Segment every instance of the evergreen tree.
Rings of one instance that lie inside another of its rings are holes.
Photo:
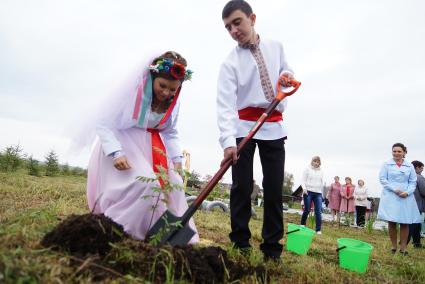
[[[34,160],[32,154],[28,159],[27,167],[28,169],[28,174],[34,176],[40,176],[40,170],[39,163],[35,158]]]
[[[46,168],[45,175],[48,176],[54,176],[58,174],[60,169],[59,168],[58,156],[57,155],[54,150],[51,150],[45,157],[46,161],[45,162]]]

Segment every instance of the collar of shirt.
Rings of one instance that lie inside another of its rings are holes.
[[[244,49],[255,49],[259,47],[260,41],[260,37],[257,33],[257,38],[255,42],[253,43],[251,43],[239,44],[240,47]]]

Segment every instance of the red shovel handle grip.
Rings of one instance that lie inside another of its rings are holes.
[[[280,89],[282,89],[282,84],[281,86],[280,80],[278,80],[277,87],[277,92],[276,99],[278,99],[280,101],[284,99],[284,98],[293,94],[297,91],[301,84],[302,83],[293,79],[289,81],[290,85],[294,88],[290,91],[288,92],[284,92]]]

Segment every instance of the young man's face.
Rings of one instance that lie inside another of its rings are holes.
[[[239,44],[243,44],[252,43],[256,40],[255,37],[254,27],[256,16],[253,12],[249,17],[244,13],[240,10],[237,10],[231,13],[229,17],[223,19],[225,27],[233,39],[239,43]]]

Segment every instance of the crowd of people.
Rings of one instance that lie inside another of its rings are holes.
[[[381,194],[377,218],[388,222],[388,230],[392,247],[391,252],[396,253],[398,246],[400,254],[407,255],[406,246],[412,238],[414,248],[422,248],[421,241],[422,224],[424,220],[425,206],[425,178],[421,175],[424,167],[423,163],[417,160],[410,162],[405,159],[407,148],[401,143],[395,143],[392,147],[392,159],[384,163],[379,174],[379,179],[383,189]],[[340,222],[341,213],[345,214],[349,224],[355,219],[356,226],[364,227],[374,206],[373,199],[368,196],[368,190],[363,179],[359,179],[355,186],[349,176],[344,178],[345,183],[341,185],[339,176],[335,176],[334,180],[326,194],[327,206],[331,211],[333,221]],[[311,161],[310,166],[304,171],[302,179],[303,197],[303,212],[300,224],[305,225],[313,204],[316,223],[316,233],[321,235],[322,204],[324,183],[320,157],[314,156]],[[401,235],[397,239],[397,225]]]
[[[357,226],[362,227],[365,225],[365,221],[369,219],[369,213],[372,208],[372,204],[373,200],[368,196],[368,190],[363,179],[357,180],[357,186],[353,185],[351,177],[345,177],[345,183],[341,185],[339,176],[334,176],[334,181],[330,186],[324,197],[324,185],[323,172],[321,168],[321,158],[315,155],[312,159],[309,167],[305,169],[302,179],[303,197],[303,212],[301,220],[301,225],[305,225],[307,218],[313,207],[316,221],[316,230],[317,234],[321,234],[321,221],[322,205],[324,202],[331,212],[333,221],[340,222],[340,214],[343,213],[347,216],[347,220],[354,220],[354,212]]]

